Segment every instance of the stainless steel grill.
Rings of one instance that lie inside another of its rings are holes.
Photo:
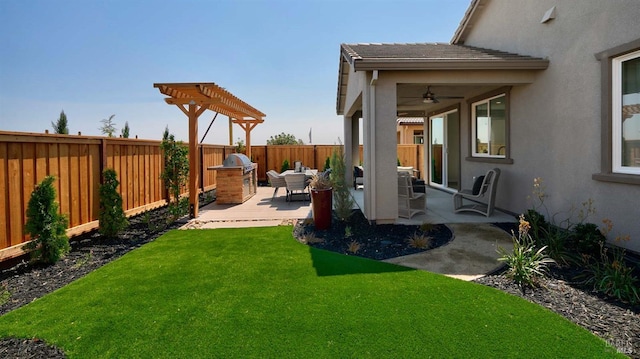
[[[251,161],[246,155],[237,153],[233,153],[228,156],[223,162],[223,167],[242,167],[244,172],[245,173],[249,172],[254,168],[254,164]]]

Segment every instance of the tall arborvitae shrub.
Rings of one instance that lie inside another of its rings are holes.
[[[114,237],[128,226],[128,221],[124,213],[122,206],[122,198],[117,189],[119,183],[116,171],[112,169],[106,169],[103,173],[104,180],[99,189],[99,200],[100,204],[99,221],[99,232],[108,237]]]
[[[342,221],[347,221],[351,215],[354,204],[354,202],[345,179],[346,171],[346,167],[342,142],[338,146],[334,147],[330,163],[331,172],[330,177],[333,189],[333,199],[335,215]]]
[[[58,213],[58,204],[55,202],[56,194],[53,184],[55,178],[52,176],[48,176],[39,184],[35,188],[28,203],[27,212],[27,221],[25,227],[26,233],[30,235],[32,240],[22,248],[31,251],[32,260],[50,264],[56,263],[61,258],[70,250],[68,238],[66,235],[66,230],[68,226],[68,221],[66,217]]]
[[[189,211],[186,205],[181,205],[180,198],[180,191],[185,187],[189,172],[188,148],[183,145],[182,141],[176,142],[173,134],[169,134],[167,128],[163,136],[163,140],[161,144],[161,148],[164,155],[164,168],[161,175],[163,181],[170,194],[169,211],[171,215],[172,219],[176,219]],[[182,203],[187,204],[184,200]]]
[[[58,119],[56,122],[52,122],[52,126],[55,134],[68,134],[69,132],[67,119],[66,115],[63,110],[62,110]]]

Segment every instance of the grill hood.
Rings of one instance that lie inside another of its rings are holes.
[[[249,158],[246,155],[238,153],[233,153],[228,156],[223,162],[223,167],[242,167],[245,173],[251,171],[253,168],[253,164]]]

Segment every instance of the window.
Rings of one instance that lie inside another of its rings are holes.
[[[472,103],[472,135],[473,133],[472,153],[472,157],[506,158],[507,148],[507,125],[506,94],[501,94],[496,96]]]
[[[423,144],[424,142],[424,131],[422,130],[414,130],[413,133],[413,143],[416,144]]]
[[[640,50],[625,55],[617,57],[612,60],[612,172],[617,173],[640,175]]]
[[[601,171],[592,176],[594,180],[640,185],[640,38],[601,52],[594,55],[601,62],[601,150]]]

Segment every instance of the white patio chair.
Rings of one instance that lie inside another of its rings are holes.
[[[487,217],[491,216],[494,210],[497,184],[501,171],[497,167],[487,172],[479,185],[474,183],[476,191],[467,189],[459,191],[453,195],[454,207],[454,212],[457,213],[465,211],[470,211],[485,215]],[[463,200],[473,201],[473,203],[464,205]]]
[[[286,187],[287,191],[287,201],[291,201],[294,195],[303,195],[304,200],[310,200],[310,194],[307,190],[308,185],[307,178],[305,173],[290,173],[285,176]]]
[[[413,186],[411,181],[411,177],[408,173],[403,171],[404,172],[398,172],[398,217],[410,218],[419,213],[426,214],[426,193],[415,193],[413,190]]]
[[[272,197],[272,201],[273,199],[277,193],[278,189],[282,187],[286,189],[286,182],[284,178],[285,177],[280,176],[280,174],[274,170],[269,170],[271,171],[266,172],[269,182],[270,186],[274,188],[274,191]]]

